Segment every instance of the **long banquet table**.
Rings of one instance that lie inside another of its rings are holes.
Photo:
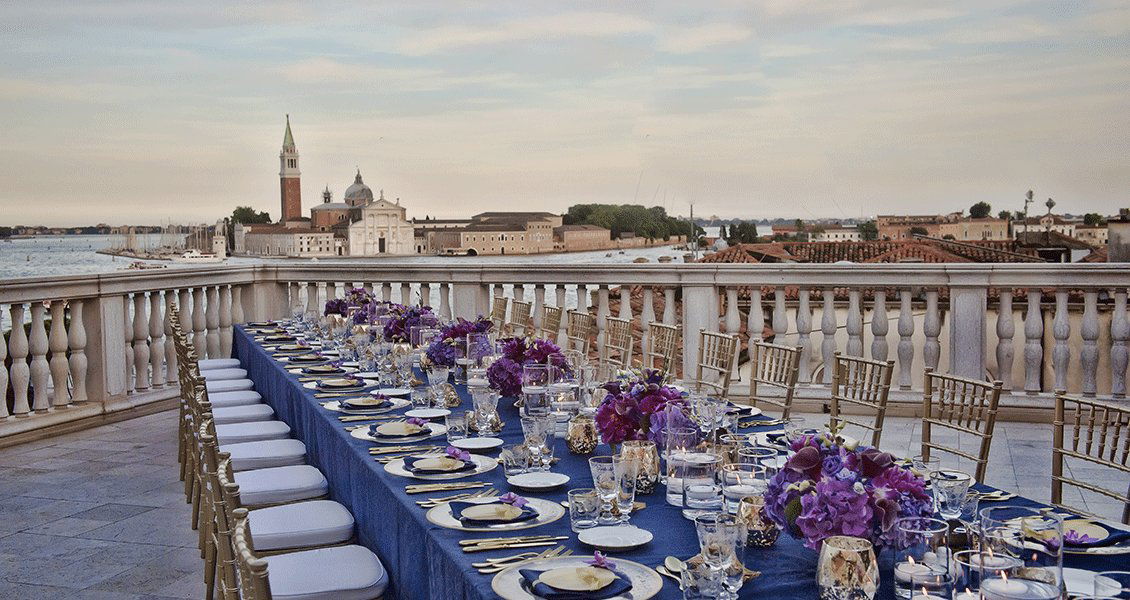
[[[345,505],[355,516],[358,542],[374,551],[388,570],[391,582],[385,598],[454,600],[496,598],[491,588],[492,575],[480,575],[470,564],[487,558],[515,554],[515,549],[467,554],[460,549],[458,540],[511,534],[507,533],[477,533],[445,529],[429,523],[416,501],[431,496],[444,496],[455,492],[407,495],[405,485],[420,482],[389,474],[368,452],[376,444],[353,438],[338,419],[342,414],[324,409],[312,391],[307,389],[241,327],[235,327],[233,350],[266,402],[275,410],[276,417],[291,426],[293,436],[307,444],[307,461],[322,470],[329,482],[331,498]],[[814,575],[818,555],[784,533],[775,546],[767,549],[748,548],[746,566],[763,574],[742,588],[740,598],[818,598]],[[650,566],[660,565],[668,554],[687,559],[699,551],[693,524],[682,517],[678,508],[666,504],[661,486],[652,494],[636,498],[648,506],[630,517],[632,524],[651,531],[656,537],[641,549],[611,555]],[[568,488],[593,487],[586,457],[570,455],[559,438],[555,455],[562,459],[552,470],[566,474],[572,479],[560,490],[542,494],[523,494],[558,501],[565,501]],[[512,534],[571,535],[571,539],[558,542],[578,555],[592,554],[592,549],[580,543],[571,532],[567,513],[560,521]],[[518,412],[506,398],[499,402],[499,413],[505,425],[500,436],[508,445],[522,441]],[[1126,555],[1103,557],[1067,556],[1065,565],[1104,571],[1125,566]],[[890,552],[880,553],[881,573],[885,574],[877,599],[894,599]],[[491,482],[500,492],[511,491],[500,467],[467,480]],[[660,599],[682,598],[675,582],[665,577]],[[1002,505],[1044,506],[1018,497]],[[464,401],[461,411],[470,407],[469,396],[464,386],[455,386]],[[600,446],[596,453],[610,453],[608,446]],[[746,431],[771,430],[764,426]]]

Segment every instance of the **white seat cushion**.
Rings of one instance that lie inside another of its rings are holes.
[[[265,557],[268,564],[269,583],[274,600],[370,600],[382,595],[388,583],[388,575],[377,556],[367,549],[356,545],[316,549]]]
[[[219,369],[239,368],[241,365],[238,359],[232,358],[221,358],[217,359],[206,359],[198,361],[198,367],[200,371]]]
[[[207,380],[205,383],[206,390],[209,394],[234,391],[249,390],[253,389],[253,382],[249,379],[237,379],[233,380],[217,380],[219,381]]]
[[[295,465],[238,472],[234,474],[235,483],[240,487],[240,498],[243,505],[250,506],[291,502],[316,498],[328,494],[328,482],[317,468],[307,465]]]
[[[258,404],[262,402],[262,397],[258,392],[251,390],[241,390],[239,391],[225,392],[209,394],[208,399],[213,409],[220,408]]]
[[[207,381],[238,380],[247,378],[247,370],[240,368],[225,368],[221,369],[216,369],[205,371],[201,371],[201,376]]]
[[[284,439],[289,437],[291,429],[287,424],[281,421],[261,421],[257,422],[216,425],[217,441],[220,445],[234,444],[264,440]]]
[[[238,471],[304,464],[306,449],[304,442],[293,439],[275,439],[223,445],[219,446],[220,451],[230,454],[232,469]]]
[[[213,408],[212,412],[214,420],[217,425],[225,424],[264,421],[273,419],[274,415],[274,410],[269,406],[265,404],[254,404],[250,405],[234,406],[219,408]]]
[[[343,543],[352,537],[354,518],[342,504],[328,500],[315,500],[253,510],[248,514],[255,551],[265,551]]]

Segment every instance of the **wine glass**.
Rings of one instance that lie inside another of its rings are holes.
[[[701,554],[703,560],[711,569],[719,572],[729,567],[736,558],[736,548],[739,543],[744,546],[745,526],[736,516],[720,512],[701,514],[695,517],[695,526]]]
[[[617,501],[620,489],[617,477],[615,456],[596,456],[589,459],[589,465],[594,485],[602,503],[601,515],[599,522],[603,524],[613,524],[617,521],[612,516],[612,504]]]

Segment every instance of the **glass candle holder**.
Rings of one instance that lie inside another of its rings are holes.
[[[1060,516],[1026,507],[1003,506],[981,509],[981,548],[980,561],[982,570],[980,592],[984,600],[1052,600],[1060,597],[1062,578],[1063,523]]]
[[[917,575],[912,578],[913,591],[910,600],[951,600],[953,596],[954,584],[953,578],[947,574],[932,574],[928,575]]]
[[[737,514],[739,520],[746,524],[747,532],[747,545],[755,547],[769,547],[775,545],[781,529],[765,514],[765,499],[762,495],[743,497],[738,503]]]
[[[722,464],[720,474],[723,494],[724,510],[733,514],[737,512],[739,502],[744,498],[755,496],[763,496],[768,486],[764,467],[751,463]]]
[[[872,543],[865,539],[847,536],[832,536],[823,540],[817,566],[817,583],[821,600],[872,600],[878,588],[879,582],[879,570]]]
[[[594,452],[598,444],[598,436],[593,416],[579,414],[571,418],[567,426],[565,438],[567,448],[572,454],[581,455],[589,455]]]
[[[688,457],[694,453],[694,449],[698,439],[698,432],[695,428],[683,427],[671,427],[666,430],[664,451],[662,457],[664,461],[664,473],[666,477],[666,501],[675,506],[684,506],[683,474]]]
[[[684,505],[689,509],[717,511],[722,509],[722,487],[720,483],[720,468],[723,461],[719,455],[701,451],[687,454],[684,459],[683,468],[681,475],[683,486]]]
[[[550,413],[550,407],[548,391],[549,379],[549,365],[537,364],[523,365],[522,378],[522,406],[523,414],[530,415],[544,415]]]
[[[639,462],[636,485],[636,493],[645,495],[653,492],[659,483],[660,463],[656,443],[646,440],[628,440],[622,444],[620,453],[622,457],[631,458]]]
[[[913,585],[915,577],[946,576],[949,571],[950,554],[946,545],[949,529],[947,522],[939,519],[916,517],[907,517],[895,521],[896,533],[894,575],[894,587],[896,596],[900,598],[910,598],[916,593]]]
[[[979,550],[973,550],[963,550],[954,553],[952,574],[954,579],[954,594],[957,600],[979,600],[980,576],[981,572],[979,554]],[[961,597],[962,593],[967,593],[968,597]]]

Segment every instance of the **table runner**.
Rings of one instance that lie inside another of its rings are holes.
[[[319,468],[329,481],[331,498],[343,504],[355,516],[358,542],[377,553],[391,577],[385,598],[418,599],[473,600],[497,597],[490,588],[493,575],[480,575],[470,563],[518,552],[514,550],[465,554],[456,543],[462,539],[506,535],[510,533],[481,533],[450,530],[430,524],[415,502],[432,494],[407,495],[404,486],[417,481],[388,474],[367,450],[375,444],[352,437],[338,418],[342,414],[322,408],[312,389],[308,390],[241,327],[235,327],[233,351],[278,419],[292,427],[292,435],[306,444],[308,463]],[[818,598],[815,576],[817,553],[804,547],[785,533],[773,548],[747,548],[746,566],[763,574],[741,589],[740,598]],[[637,496],[648,507],[631,516],[631,523],[654,533],[654,540],[640,549],[611,555],[650,566],[660,565],[667,554],[687,558],[699,551],[693,523],[683,518],[678,508],[666,504],[662,485],[653,494]],[[566,500],[567,488],[593,487],[586,457],[569,454],[562,438],[555,442],[555,456],[562,458],[553,470],[572,478],[561,490],[529,495],[556,501]],[[513,534],[572,535],[559,543],[579,555],[591,554],[592,549],[578,542],[571,531],[567,515],[556,522]],[[499,412],[505,426],[500,436],[508,445],[523,441],[518,412],[509,398],[499,401]],[[1105,557],[1065,556],[1065,566],[1111,571],[1126,562],[1126,555]],[[882,582],[876,599],[894,600],[891,551],[879,553]],[[501,466],[489,472],[465,479],[490,482],[501,492],[510,491]],[[682,597],[675,582],[666,578],[660,599],[678,599]],[[993,504],[1041,507],[1045,505],[1019,497],[1004,503]],[[455,386],[464,402],[458,410],[470,409],[470,397],[464,385]],[[610,454],[609,446],[601,445],[596,453]],[[755,428],[742,431],[769,430],[773,428]],[[455,492],[433,494],[440,497]]]

